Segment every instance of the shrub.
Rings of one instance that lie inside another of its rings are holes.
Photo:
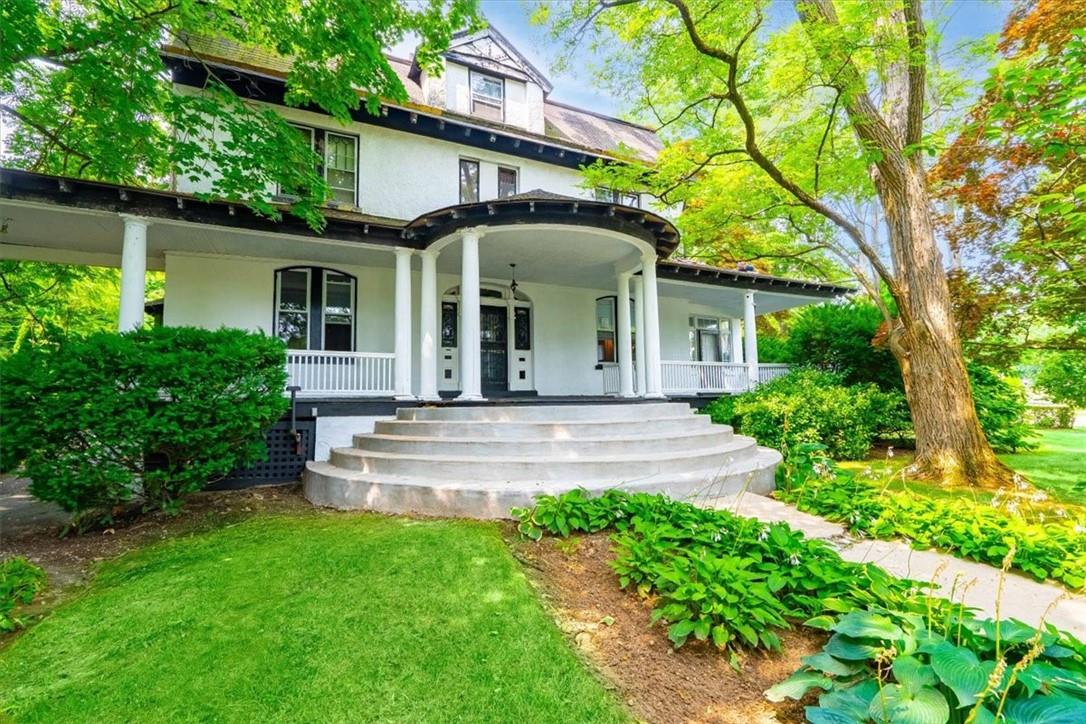
[[[1068,405],[1052,404],[1034,404],[1026,406],[1024,422],[1031,427],[1055,429],[1072,429],[1076,411]]]
[[[902,390],[902,380],[900,367],[887,347],[874,345],[873,341],[884,321],[881,312],[868,300],[854,299],[844,303],[829,303],[804,307],[796,312],[791,324],[786,346],[788,361],[803,364],[840,375],[843,383],[849,385],[871,383],[883,390]]]
[[[814,615],[859,609],[878,601],[906,607],[916,584],[894,578],[874,565],[845,562],[826,542],[808,539],[784,523],[765,524],[721,510],[708,510],[657,495],[631,494],[614,489],[595,499],[578,489],[559,496],[538,497],[535,508],[515,510],[522,534],[538,540],[544,532],[564,536],[576,531],[592,532],[614,527],[615,557],[612,563],[621,587],[633,586],[644,595],[656,595],[653,621],[663,621],[676,648],[691,638],[710,641],[721,650],[749,647],[779,649],[778,631]]]
[[[1013,619],[998,621],[976,619],[970,612],[959,609],[941,617],[916,615],[880,607],[846,614],[838,619],[807,622],[834,632],[821,652],[804,658],[804,666],[789,678],[765,692],[769,700],[799,699],[813,689],[821,690],[817,705],[805,708],[808,722],[954,722],[1086,722],[1086,646],[1050,625],[1038,630]]]
[[[880,434],[895,433],[908,426],[903,397],[897,393],[881,392],[873,385],[845,386],[837,374],[801,369],[761,385],[751,392],[720,398],[703,409],[715,422],[733,425],[744,434],[754,437],[762,444],[784,450],[809,442],[821,443],[827,446],[832,456],[841,459],[861,459],[866,456],[875,437]]]
[[[878,538],[907,538],[917,549],[934,548],[984,563],[1000,565],[1013,548],[1012,566],[1040,580],[1055,579],[1075,590],[1086,586],[1086,532],[1086,519],[1077,519],[1063,510],[1063,515],[1047,521],[1029,522],[1017,509],[1030,498],[1004,493],[990,505],[959,498],[934,499],[886,490],[885,485],[861,478],[836,466],[821,445],[806,445],[792,451],[782,470],[782,484],[774,495],[804,511],[844,524],[852,531],[862,536]],[[997,507],[1005,496],[1008,500],[1003,508]]]
[[[797,361],[792,358],[789,350],[789,346],[787,338],[767,335],[761,335],[757,337],[758,359],[760,364],[785,363],[791,363]]]
[[[5,559],[0,565],[0,632],[10,632],[22,626],[22,621],[14,613],[16,606],[30,604],[37,593],[44,589],[46,581],[44,570],[19,556]]]
[[[1079,408],[1086,408],[1086,351],[1066,351],[1047,355],[1035,380],[1036,387],[1047,395],[1053,402],[1060,403]]]
[[[104,333],[66,340],[52,347],[24,347],[5,364],[3,437],[32,481],[29,491],[39,499],[53,501],[76,516],[77,524],[92,516],[108,518],[113,508],[138,498],[145,508],[175,509],[181,495],[195,491],[240,465],[249,464],[264,455],[263,432],[286,410],[284,348],[279,340],[239,330],[208,330],[166,327],[120,335]]]
[[[1002,377],[992,368],[970,362],[968,369],[977,415],[982,429],[993,449],[1002,452],[1014,452],[1020,449],[1031,449],[1036,445],[1029,440],[1033,434],[1026,422],[1026,396],[1020,380]]]

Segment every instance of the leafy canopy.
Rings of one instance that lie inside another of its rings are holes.
[[[475,0],[239,0],[211,3],[200,0],[76,0],[62,3],[39,0],[5,0],[0,7],[0,112],[15,122],[3,162],[36,171],[129,184],[167,185],[171,173],[211,184],[208,196],[245,201],[257,212],[276,218],[280,211],[270,200],[275,188],[290,188],[299,198],[291,210],[317,228],[323,223],[317,209],[329,195],[326,183],[316,172],[317,158],[276,111],[237,96],[211,68],[201,92],[176,93],[161,54],[165,51],[194,57],[200,65],[222,47],[270,52],[290,59],[286,97],[288,105],[316,107],[345,124],[364,101],[367,111],[377,113],[381,100],[406,101],[406,91],[382,51],[413,33],[421,39],[416,59],[424,67],[434,69],[454,30],[477,23]]]

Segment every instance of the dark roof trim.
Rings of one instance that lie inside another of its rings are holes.
[[[746,272],[679,261],[660,260],[657,265],[657,278],[702,284],[813,297],[833,298],[854,292],[855,288],[825,283],[792,279],[751,272]]]
[[[41,174],[15,169],[0,168],[0,198],[50,204],[58,206],[119,213],[281,234],[381,245],[416,247],[412,242],[402,237],[402,225],[392,220],[360,214],[332,212],[326,215],[326,225],[322,232],[315,232],[301,219],[284,212],[279,221],[260,216],[241,203],[201,200],[192,195],[164,190],[155,190]]]
[[[527,194],[520,194],[515,197],[471,204],[454,205],[426,213],[409,222],[404,229],[405,240],[426,245],[459,229],[479,225],[564,224],[607,229],[624,233],[652,244],[661,258],[670,255],[678,245],[679,234],[671,222],[651,212],[641,209],[612,203],[546,194],[533,198]]]
[[[437,109],[420,110],[385,104],[378,115],[371,114],[361,107],[350,114],[357,122],[447,141],[574,169],[602,160],[608,162],[621,162],[618,158],[590,149],[525,132],[514,135],[481,119],[462,120],[457,116],[441,112]],[[283,79],[234,67],[208,63],[232,91],[241,97],[285,107],[286,84]],[[163,61],[170,70],[173,82],[196,88],[204,88],[208,75],[205,65],[188,57],[164,54]],[[327,116],[322,108],[312,105],[297,108]]]

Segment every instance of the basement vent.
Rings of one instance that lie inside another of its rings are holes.
[[[299,480],[304,469],[306,460],[314,460],[316,423],[313,419],[297,421],[296,428],[301,435],[301,455],[296,454],[295,440],[290,431],[291,426],[288,419],[276,423],[265,436],[269,455],[266,460],[244,470],[234,470],[223,480],[209,487],[209,489],[239,489],[263,484],[291,482]]]

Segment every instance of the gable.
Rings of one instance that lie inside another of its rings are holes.
[[[545,95],[549,93],[553,87],[549,80],[524,56],[495,29],[491,27],[474,33],[455,34],[445,55],[448,60],[497,74],[536,84],[542,88]]]

